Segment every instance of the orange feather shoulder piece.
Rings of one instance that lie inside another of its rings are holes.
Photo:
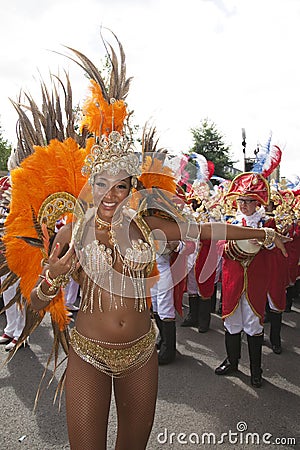
[[[62,142],[55,139],[50,141],[49,145],[45,147],[35,146],[34,153],[24,160],[21,165],[11,172],[12,194],[10,206],[10,212],[5,223],[5,232],[3,240],[6,248],[6,258],[9,269],[20,278],[20,286],[22,294],[26,301],[30,304],[30,294],[40,274],[42,261],[49,245],[49,235],[40,224],[43,244],[42,248],[31,245],[24,240],[17,238],[24,236],[35,239],[39,238],[33,218],[39,216],[41,207],[49,197],[57,193],[67,193],[77,198],[86,182],[86,178],[80,173],[86,156],[86,150],[80,148],[74,139],[69,138]],[[62,296],[58,296],[46,309],[58,323],[60,330],[66,325],[65,309]],[[67,212],[61,204],[61,215]]]

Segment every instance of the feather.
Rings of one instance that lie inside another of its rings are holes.
[[[67,57],[67,58],[71,60],[81,67],[87,74],[91,80],[93,80],[97,83],[98,83],[101,88],[102,94],[106,101],[109,102],[109,97],[106,88],[105,83],[99,71],[93,63],[82,53],[77,50],[67,46],[64,47],[74,53],[81,63],[79,62],[75,59],[67,55],[64,55],[58,52],[55,53],[57,53]]]
[[[145,158],[146,154],[156,152],[156,155],[159,156],[158,153],[166,153],[167,151],[166,149],[162,148],[157,149],[159,138],[155,138],[156,130],[157,129],[153,126],[149,126],[149,125],[147,121],[143,128],[142,139],[142,151],[143,161]]]
[[[32,237],[20,236],[15,236],[16,238],[21,239],[25,242],[32,246],[40,248],[44,248],[43,241],[40,240],[40,239]]]
[[[0,293],[1,294],[14,284],[18,279],[19,278],[15,273],[11,272],[10,272],[8,276],[6,278],[1,284]]]
[[[273,173],[280,163],[282,155],[282,151],[281,150],[277,145],[273,145],[271,149],[270,154],[268,160],[264,166],[263,167],[262,175],[266,178],[267,177]]]
[[[206,159],[203,155],[194,152],[189,154],[189,156],[195,164],[197,169],[196,179],[201,182],[206,182],[209,178],[209,174],[208,163]]]
[[[210,178],[212,177],[214,173],[215,167],[214,163],[211,161],[207,161],[209,175],[208,173],[208,179],[212,179]]]
[[[70,136],[84,147],[87,134],[79,135],[75,130],[74,126],[76,111],[72,105],[72,91],[70,81],[65,71],[66,81],[65,84],[60,77],[50,74],[52,83],[52,92],[48,90],[45,81],[41,78],[40,83],[42,102],[40,110],[30,94],[21,92],[17,101],[10,100],[14,107],[18,115],[17,130],[17,148],[15,152],[18,167],[23,160],[34,152],[34,145],[43,146],[49,144],[52,139],[57,139],[62,142]],[[58,86],[62,90],[64,98],[64,108],[60,98]],[[24,101],[20,101],[23,93]]]
[[[0,277],[1,277],[9,273],[10,271],[9,267],[8,267],[6,262],[2,264],[0,268]]]
[[[39,240],[34,234],[32,208],[37,217],[42,204],[52,194],[59,192],[67,192],[77,198],[86,182],[86,178],[80,173],[86,156],[86,151],[79,148],[77,143],[71,137],[63,142],[52,140],[48,146],[35,147],[35,152],[23,161],[20,167],[11,172],[11,176],[13,188],[10,212],[6,220],[5,234],[3,238],[6,250],[7,263],[10,269],[18,275],[21,279],[20,283],[23,296],[30,302],[30,294],[40,273],[44,247],[43,236]],[[29,243],[25,242],[28,237]]]
[[[32,219],[33,223],[35,231],[36,231],[38,238],[41,241],[39,242],[43,242],[43,237],[44,239],[42,227],[41,226],[37,219],[37,217],[34,210],[32,206],[31,205]]]
[[[12,358],[23,343],[25,343],[27,339],[34,331],[40,324],[44,318],[45,312],[42,310],[38,312],[34,310],[29,306],[31,305],[27,305],[26,310],[26,312],[25,325],[19,338],[15,346],[9,353],[8,357],[5,361],[5,363],[8,363]]]
[[[59,354],[59,344],[61,344],[66,354],[68,354],[68,347],[69,337],[68,330],[61,331],[58,326],[55,320],[54,321],[52,317],[52,325],[54,338],[53,340],[53,344],[42,375],[37,391],[34,404],[34,411],[36,410],[37,404],[40,396],[42,392],[42,385],[49,367],[52,360],[54,361],[54,366],[50,380],[48,383],[48,387],[52,382],[56,373],[56,371],[60,364],[64,362],[66,358],[63,359],[59,364],[57,363]],[[60,390],[60,399],[61,401],[62,390],[64,385],[65,373],[64,372],[59,382],[56,390],[54,399],[53,404],[55,401],[58,393]],[[59,403],[59,409],[60,407],[60,402]]]
[[[266,178],[276,169],[280,163],[281,159],[282,153],[281,149],[276,145],[271,145],[272,133],[271,133],[265,145],[260,146],[259,151],[257,155],[257,159],[252,169],[253,172],[259,173]]]
[[[83,119],[81,124],[81,128],[86,127],[89,132],[99,135],[99,129],[101,134],[109,134],[113,129],[121,133],[122,133],[124,126],[124,122],[127,115],[126,103],[122,100],[117,100],[112,104],[108,103],[104,97],[100,86],[93,80],[91,80],[90,90],[91,94],[86,100],[83,106]]]
[[[45,252],[48,256],[49,252],[50,242],[50,238],[47,226],[45,223],[42,223],[41,227],[42,229],[43,237],[43,241]]]
[[[286,184],[287,188],[292,190],[294,193],[300,189],[300,178],[299,176],[295,176],[295,179],[291,180],[292,179],[286,179]]]
[[[16,290],[16,293],[12,299],[1,309],[0,314],[1,314],[11,307],[13,305],[16,303],[20,305],[21,305],[21,291],[19,285]]]

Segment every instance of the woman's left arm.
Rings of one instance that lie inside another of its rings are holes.
[[[196,240],[200,239],[217,240],[237,240],[256,239],[266,245],[273,242],[282,252],[285,257],[287,254],[284,243],[293,240],[279,234],[272,229],[266,228],[256,228],[244,227],[223,223],[215,222],[200,224],[193,222],[174,222],[156,217],[147,217],[146,219],[150,227],[153,231],[155,237],[161,240],[161,231],[165,236],[166,240],[170,241],[181,240]]]
[[[291,239],[279,234],[274,230],[270,228],[258,228],[244,227],[223,223],[219,223],[214,222],[210,223],[206,223],[201,225],[201,239],[226,240],[237,240],[256,239],[264,245],[266,246],[274,243],[282,252],[284,256],[288,256],[285,248],[284,243],[289,241],[293,239]]]

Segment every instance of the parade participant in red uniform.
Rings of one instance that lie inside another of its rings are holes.
[[[269,284],[270,267],[267,261],[269,251],[255,243],[249,241],[247,247],[241,248],[239,242],[225,243],[222,271],[222,317],[224,321],[225,333],[225,341],[227,356],[225,360],[214,372],[218,375],[225,375],[237,371],[241,348],[241,335],[242,331],[246,332],[250,360],[251,384],[255,387],[260,387],[262,383],[261,357],[263,338],[263,321]],[[250,172],[239,175],[233,180],[226,197],[235,199],[238,207],[236,216],[232,223],[239,226],[246,226],[259,228],[264,225],[263,212],[257,208],[261,205],[269,205],[269,187],[265,178],[259,174]],[[269,246],[267,241],[264,246]]]
[[[286,296],[286,305],[285,312],[291,312],[294,298],[296,298],[297,294],[296,283],[300,276],[299,270],[300,254],[300,216],[299,212],[300,206],[300,188],[296,189],[282,190],[281,194],[285,202],[289,205],[290,211],[290,217],[292,217],[287,235],[293,239],[292,241],[288,243],[287,249],[288,253],[288,280]]]
[[[272,349],[275,354],[281,354],[282,350],[281,341],[281,334],[282,314],[286,307],[286,290],[289,284],[289,268],[290,252],[288,252],[288,258],[283,257],[282,253],[277,251],[276,247],[268,254],[268,261],[271,267],[271,275],[268,293],[268,301],[266,305],[266,311],[265,322],[270,322],[270,340]],[[266,219],[265,226],[273,228],[282,234],[290,236],[292,216],[290,207],[278,189],[271,185],[271,198],[266,213]]]

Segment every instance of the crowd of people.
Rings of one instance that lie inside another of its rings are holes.
[[[12,189],[9,213],[5,219],[2,243],[7,266],[5,275],[10,274],[17,292],[11,293],[9,308],[20,305],[20,315],[26,307],[26,318],[40,320],[47,311],[51,314],[56,335],[67,354],[67,368],[60,385],[65,387],[68,435],[72,450],[106,448],[108,420],[112,394],[115,398],[118,418],[116,449],[146,449],[154,418],[158,384],[158,366],[172,363],[176,358],[176,319],[183,309],[182,300],[185,292],[189,299],[189,312],[181,325],[196,327],[201,334],[209,331],[211,314],[215,311],[216,285],[222,282],[222,314],[225,330],[226,360],[214,371],[218,376],[238,371],[242,332],[247,335],[252,386],[258,388],[263,384],[261,357],[263,338],[263,324],[267,311],[271,325],[271,340],[274,353],[281,353],[280,324],[287,288],[296,282],[299,257],[298,221],[299,199],[295,193],[289,212],[292,217],[286,229],[282,228],[282,216],[286,217],[284,192],[278,188],[281,199],[268,217],[266,210],[271,201],[269,182],[260,172],[242,173],[214,196],[203,197],[198,181],[178,194],[181,173],[175,172],[171,156],[156,151],[152,134],[143,136],[142,155],[136,154],[128,137],[125,119],[128,115],[125,99],[130,81],[126,78],[122,47],[118,41],[122,62],[119,74],[115,52],[109,90],[93,64],[81,53],[74,51],[91,80],[91,93],[83,108],[82,130],[87,130],[84,147],[68,135],[65,140],[53,139],[46,146],[34,147],[31,155],[24,158],[20,166],[11,171],[10,178]],[[8,327],[3,331],[2,344],[12,343],[9,353],[14,354],[27,338],[26,333],[18,334]],[[276,274],[276,285],[274,290],[274,272],[279,263],[281,268]],[[219,219],[215,220],[214,208],[220,212]],[[68,310],[75,316],[71,325]],[[6,289],[12,287],[3,280]],[[57,226],[63,217],[64,224]]]

